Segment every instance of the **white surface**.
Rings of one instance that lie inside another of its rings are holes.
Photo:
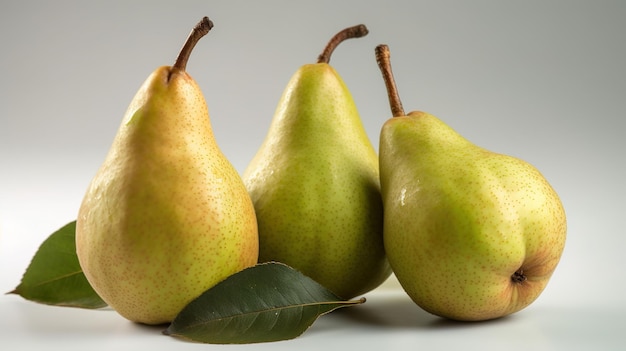
[[[108,1],[103,3],[8,1],[0,12],[0,292],[13,290],[40,243],[55,230],[74,219],[85,188],[104,157],[128,103],[147,75],[159,65],[171,64],[191,26],[206,14],[215,21],[215,29],[198,45],[187,67],[205,92],[217,141],[239,171],[243,171],[264,137],[279,97],[290,76],[304,63],[313,62],[330,36],[344,27],[364,22],[370,30],[368,37],[344,43],[330,60],[352,91],[373,144],[377,145],[380,126],[390,116],[383,84],[373,57],[374,46],[385,42],[391,47],[394,70],[406,110],[422,109],[440,117],[472,141],[490,149],[521,157],[537,166],[561,195],[568,217],[568,240],[563,258],[544,294],[526,310],[503,320],[474,324],[450,323],[421,312],[393,283],[367,295],[368,303],[323,316],[299,339],[279,343],[237,346],[228,349],[398,349],[617,350],[625,341],[622,318],[626,313],[626,292],[622,270],[626,238],[623,225],[626,171],[624,166],[626,93],[626,3],[618,1],[442,1],[368,2],[319,0],[311,3],[270,1],[257,5],[224,1]],[[188,343],[161,335],[159,329],[139,326],[126,321],[112,311],[88,311],[39,305],[12,295],[0,295],[0,348],[84,350],[141,349],[227,349],[221,346]]]
[[[6,350],[32,346],[33,350],[47,349],[78,350],[128,350],[137,348],[155,350],[227,349],[232,350],[393,350],[397,349],[450,350],[456,349],[473,350],[623,350],[623,308],[615,310],[604,304],[583,304],[576,306],[565,304],[538,302],[527,309],[504,319],[480,323],[461,323],[448,321],[428,314],[417,308],[401,290],[382,288],[368,295],[368,301],[363,305],[337,310],[321,317],[303,335],[296,339],[269,343],[241,345],[213,345],[193,343],[161,334],[163,327],[151,327],[134,324],[123,319],[113,311],[92,311],[35,305],[13,299],[0,301],[3,313],[3,346],[7,346]]]

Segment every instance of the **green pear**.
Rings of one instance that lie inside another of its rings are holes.
[[[376,47],[376,57],[387,87],[393,117],[383,125],[380,135],[380,164],[381,188],[385,213],[384,240],[387,255],[398,281],[414,302],[428,312],[451,319],[470,321],[493,319],[519,311],[533,302],[545,288],[561,257],[566,237],[566,217],[561,201],[552,187],[535,167],[517,158],[488,151],[468,141],[439,119],[427,113],[414,111],[405,116],[391,71],[389,49],[385,44]]]
[[[147,324],[169,323],[191,300],[227,277],[256,263],[258,256],[258,236],[254,208],[241,178],[220,150],[213,135],[206,103],[198,85],[185,70],[189,55],[198,40],[210,30],[212,23],[206,16],[191,32],[175,64],[156,69],[143,84],[130,104],[103,164],[91,182],[79,209],[76,231],[77,256],[84,273],[96,292],[114,309],[129,320]]]
[[[381,284],[391,273],[385,255],[382,235],[383,213],[379,182],[378,157],[367,135],[352,97],[343,80],[328,62],[335,47],[345,39],[367,35],[367,27],[360,25],[342,30],[331,39],[316,63],[304,65],[292,76],[279,102],[268,132],[259,150],[242,176],[255,206],[259,229],[260,262],[277,261],[287,264],[307,275],[338,295],[347,299],[371,290]]]

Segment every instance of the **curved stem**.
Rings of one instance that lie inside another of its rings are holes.
[[[377,63],[381,71],[387,91],[392,114],[394,117],[405,116],[405,113],[400,99],[395,81],[391,67],[390,58],[390,51],[387,45],[382,44],[375,47],[375,54]]]
[[[199,40],[209,32],[213,27],[213,23],[209,18],[205,16],[201,20],[191,31],[175,62],[173,67],[182,71],[185,71],[188,60],[193,49]]]
[[[327,44],[322,53],[318,56],[317,63],[329,63],[331,55],[337,46],[342,42],[347,39],[356,38],[362,37],[368,34],[368,30],[365,25],[361,24],[355,26],[346,28],[335,35],[330,40]]]

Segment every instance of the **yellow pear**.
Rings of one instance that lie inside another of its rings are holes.
[[[227,277],[256,263],[258,256],[258,237],[256,219],[251,200],[239,175],[217,146],[213,135],[206,103],[199,87],[185,69],[190,54],[197,41],[212,28],[212,22],[205,16],[191,32],[174,65],[157,68],[143,84],[130,104],[104,162],[89,185],[78,213],[76,232],[77,253],[83,272],[94,289],[111,307],[129,320],[149,324],[169,323],[188,302]]]
[[[566,218],[562,204],[556,192],[536,168],[517,158],[488,151],[468,141],[439,119],[428,113],[417,111],[404,114],[391,71],[388,46],[381,45],[376,48],[376,56],[388,90],[393,117],[384,124],[380,136],[380,162],[381,188],[385,213],[384,240],[387,256],[399,282],[411,298],[426,311],[450,319],[473,321],[497,318],[519,311],[533,302],[545,288],[561,257],[566,237]]]
[[[360,25],[341,30],[329,42],[316,63],[303,65],[292,77],[282,95],[265,140],[242,176],[256,208],[259,228],[260,261],[280,261],[301,271],[338,295],[347,299],[374,289],[390,275],[390,269],[384,253],[382,233],[383,215],[378,172],[378,157],[368,138],[353,99],[345,83],[329,63],[330,56],[337,45],[346,39],[360,37],[367,34],[367,27]]]

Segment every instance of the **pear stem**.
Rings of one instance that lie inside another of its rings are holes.
[[[194,27],[191,31],[175,62],[173,68],[183,71],[185,71],[188,60],[193,49],[199,40],[209,32],[213,28],[213,24],[211,20],[205,16]]]
[[[390,51],[387,45],[382,44],[375,47],[375,55],[377,63],[381,71],[388,95],[391,112],[394,117],[405,116],[405,114],[392,71],[390,59]]]
[[[364,36],[368,34],[368,30],[365,25],[361,24],[355,26],[346,28],[339,32],[334,36],[330,40],[327,44],[322,53],[318,56],[317,63],[329,63],[331,55],[337,46],[342,42],[347,39],[355,38],[359,38]]]

